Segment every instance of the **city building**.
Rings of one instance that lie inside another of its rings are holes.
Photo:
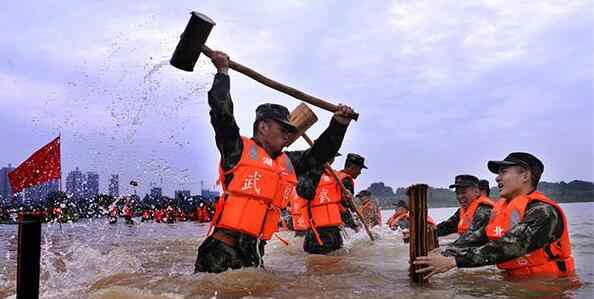
[[[110,196],[115,197],[119,197],[119,175],[117,174],[112,174],[109,183],[108,192]]]
[[[0,202],[4,201],[8,201],[12,196],[12,193],[9,180],[8,177],[8,173],[15,169],[9,163],[7,167],[0,168]]]
[[[174,194],[176,195],[174,197],[177,199],[181,199],[186,200],[190,198],[191,198],[191,194],[190,190],[176,190]]]
[[[84,182],[84,198],[87,199],[91,199],[96,197],[99,193],[99,175],[95,172],[87,172]]]
[[[84,185],[85,179],[83,174],[78,167],[73,171],[69,172],[66,179],[66,191],[67,195],[76,198],[82,198],[84,194]]]
[[[150,197],[153,199],[161,198],[162,196],[162,188],[160,187],[152,187],[150,191]]]

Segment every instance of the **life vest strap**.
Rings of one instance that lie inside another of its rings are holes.
[[[319,234],[319,233],[316,228],[314,224],[313,220],[310,219],[310,225],[312,229],[313,233],[317,243],[321,246],[324,246],[324,243]]]
[[[557,260],[560,256],[553,253],[551,248],[551,244],[548,244],[544,246],[543,249],[547,256],[548,256],[549,260]]]
[[[233,237],[230,236],[223,232],[219,230],[216,230],[212,235],[213,238],[218,240],[231,247],[235,247],[237,244],[237,240]]]

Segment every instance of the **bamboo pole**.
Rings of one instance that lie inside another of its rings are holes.
[[[369,229],[367,224],[361,214],[361,213],[357,207],[352,199],[352,195],[351,197],[347,197],[354,210],[356,214],[360,220],[366,231],[369,237],[374,242],[374,238]],[[347,192],[350,193],[350,192],[344,185],[335,172],[327,162],[324,166],[330,173],[332,175],[339,185],[343,193]],[[308,137],[306,133],[303,133],[302,136],[310,146],[313,146],[314,142]]]

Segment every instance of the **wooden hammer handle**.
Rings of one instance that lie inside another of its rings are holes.
[[[326,101],[310,95],[296,89],[273,80],[249,68],[231,60],[229,60],[229,68],[239,72],[271,88],[286,94],[290,96],[331,112],[335,112],[338,110],[338,106],[330,103]],[[202,47],[202,51],[206,56],[210,58],[212,54],[212,50],[204,44]],[[355,112],[348,117],[354,120],[358,120],[359,114]]]
[[[352,200],[352,198],[349,198],[350,203],[365,229],[369,237],[374,242],[374,238],[369,229],[361,213],[355,204]],[[330,172],[339,185],[343,193],[350,192],[344,185],[336,173],[327,162],[324,166],[326,170]],[[302,136],[310,146],[313,146],[314,142],[304,133]]]

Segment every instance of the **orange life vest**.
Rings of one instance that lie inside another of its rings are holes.
[[[222,228],[240,232],[268,241],[278,229],[281,209],[287,205],[291,188],[289,180],[295,177],[295,171],[287,155],[283,153],[275,159],[271,158],[263,148],[259,146],[250,138],[242,137],[243,149],[239,163],[232,169],[226,172],[220,167],[220,181],[224,183],[224,176],[229,173],[233,173],[233,178],[227,186],[223,186],[224,196],[217,202],[216,209],[212,222],[216,228]]]
[[[460,211],[459,213],[460,219],[458,225],[458,234],[463,235],[470,227],[474,218],[476,211],[480,204],[488,205],[493,208],[494,204],[488,197],[484,196],[480,196],[480,197],[472,201],[467,208],[460,207]]]
[[[290,207],[290,211],[292,220],[293,230],[298,231],[307,231],[310,227],[310,220],[308,208],[308,201],[295,194],[295,196],[289,201]]]
[[[361,213],[366,220],[370,226],[380,225],[381,227],[381,211],[377,205],[373,200],[369,199],[368,199],[362,202],[362,204]]]
[[[396,230],[400,221],[403,220],[408,222],[410,218],[410,212],[408,211],[406,212],[395,213],[387,222],[388,226],[393,230]],[[433,226],[436,226],[436,224],[434,220],[433,220],[431,216],[427,215],[427,223]]]
[[[196,208],[196,218],[198,222],[202,222],[201,223],[210,221],[210,215],[206,206],[204,206]]]
[[[156,222],[161,222],[163,218],[164,214],[162,210],[160,209],[159,209],[154,212],[154,217]]]
[[[340,204],[342,197],[342,191],[339,184],[332,175],[325,170],[322,174],[316,192],[314,200],[311,201],[311,215],[313,224],[317,227],[333,227],[343,225],[341,214],[342,208]],[[354,179],[350,175],[341,171],[337,171],[336,174],[341,181],[347,177]]]
[[[123,212],[124,216],[128,217],[132,217],[132,210],[126,205],[124,205],[123,210]]]
[[[528,253],[524,256],[516,258],[497,264],[498,268],[506,270],[514,277],[539,276],[546,276],[557,277],[570,275],[575,273],[574,259],[571,255],[571,247],[568,229],[568,223],[565,214],[556,202],[550,199],[540,192],[535,191],[527,195],[517,197],[509,201],[501,199],[496,203],[493,209],[491,219],[486,229],[489,240],[497,240],[506,234],[512,227],[515,221],[522,221],[528,204],[533,201],[540,201],[551,205],[556,208],[563,221],[563,230],[561,238],[543,247]]]
[[[305,231],[309,229],[310,225],[310,220],[308,208],[308,200],[305,199],[298,195],[296,189],[298,181],[297,182],[297,178],[294,174],[293,176],[287,176],[287,184],[288,205],[289,211],[291,215],[292,221],[293,230],[298,231]]]

